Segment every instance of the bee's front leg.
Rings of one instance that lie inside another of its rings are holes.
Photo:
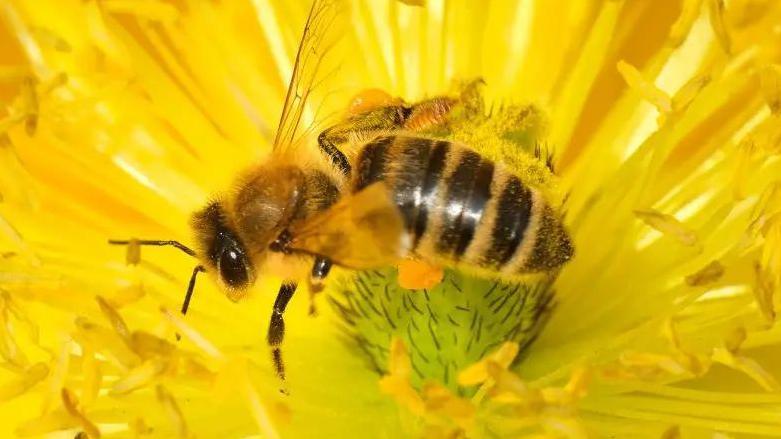
[[[332,266],[332,260],[322,256],[316,256],[309,280],[310,292],[310,302],[309,315],[316,315],[315,299],[315,295],[324,289],[324,280],[329,273]]]
[[[272,352],[272,358],[276,373],[281,380],[285,380],[285,371],[281,351],[281,347],[284,337],[285,327],[283,314],[289,302],[296,290],[297,286],[297,282],[285,281],[280,287],[275,301],[273,307],[267,336],[267,340]]]

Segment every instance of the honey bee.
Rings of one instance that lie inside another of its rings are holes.
[[[309,158],[303,148],[295,148],[303,108],[319,63],[309,57],[325,56],[319,44],[336,5],[330,0],[317,0],[310,9],[270,158],[251,167],[237,179],[236,189],[220,196],[192,216],[196,250],[174,241],[143,241],[111,240],[111,244],[172,245],[202,261],[194,268],[182,307],[182,314],[188,310],[198,272],[212,272],[231,300],[243,297],[261,272],[271,272],[286,280],[280,286],[271,314],[267,338],[277,376],[286,379],[281,350],[285,329],[283,314],[300,281],[308,279],[310,291],[320,290],[333,264],[352,269],[367,269],[395,265],[405,257],[470,271],[483,276],[513,279],[532,273],[542,273],[557,269],[571,257],[574,250],[560,217],[538,190],[526,185],[510,167],[487,159],[466,145],[422,135],[427,129],[446,123],[451,111],[462,103],[458,97],[442,96],[408,104],[375,90],[359,95],[343,121],[324,130],[318,137],[319,153]]]

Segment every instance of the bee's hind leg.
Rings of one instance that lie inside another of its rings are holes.
[[[310,299],[309,315],[316,315],[315,295],[324,289],[324,281],[329,273],[332,266],[332,261],[329,259],[318,255],[315,259],[312,269],[309,281]]]
[[[351,166],[347,157],[336,145],[344,145],[354,142],[368,141],[379,133],[393,131],[402,128],[405,120],[409,115],[410,108],[401,104],[380,106],[352,116],[345,120],[322,131],[318,137],[318,142],[320,149],[345,176],[350,176]]]
[[[285,326],[283,314],[297,287],[297,283],[293,282],[284,282],[280,287],[275,301],[273,307],[267,336],[267,340],[272,352],[272,358],[275,370],[279,378],[284,381],[285,379],[285,370],[281,352],[281,345],[284,338]]]
[[[330,128],[322,132],[318,137],[318,142],[321,152],[322,152],[331,159],[332,164],[346,176],[350,174],[351,170],[351,166],[345,154],[337,148],[336,144],[346,140],[341,136],[334,132],[334,128]]]

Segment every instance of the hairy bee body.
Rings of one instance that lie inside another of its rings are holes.
[[[383,135],[359,147],[352,161],[352,170],[349,186],[352,191],[359,191],[377,181],[384,181],[402,215],[410,244],[409,252],[414,256],[445,265],[468,269],[492,276],[509,277],[547,271],[560,266],[573,255],[572,245],[557,215],[538,191],[525,185],[508,167],[491,161],[465,146],[448,141],[402,135]]]

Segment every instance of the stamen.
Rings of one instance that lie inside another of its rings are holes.
[[[166,340],[144,331],[134,331],[130,337],[129,343],[135,353],[146,360],[155,356],[168,357],[176,349],[174,345]]]
[[[458,377],[458,383],[463,386],[469,386],[479,384],[484,382],[489,378],[488,367],[489,362],[494,363],[501,367],[506,369],[510,365],[517,355],[520,348],[518,344],[513,342],[504,342],[499,348],[476,363],[461,371]]]
[[[131,423],[129,423],[129,429],[134,433],[136,437],[141,437],[149,435],[153,432],[153,429],[146,424],[143,418],[138,417]]]
[[[188,430],[186,422],[179,406],[174,398],[162,385],[158,385],[156,388],[157,399],[163,407],[165,411],[172,423],[180,438],[188,438]]]
[[[126,324],[121,316],[105,299],[98,295],[96,298],[101,310],[111,324],[116,333],[126,342],[130,342],[130,332]]]
[[[21,376],[11,381],[0,384],[0,401],[7,401],[25,393],[35,385],[43,380],[48,376],[49,368],[43,363],[36,363],[21,374]]]
[[[732,52],[732,41],[727,26],[725,16],[725,5],[723,0],[706,0],[708,4],[710,23],[713,30],[724,52],[729,56]]]
[[[108,12],[116,14],[128,14],[148,20],[155,21],[171,22],[177,19],[180,15],[175,6],[165,3],[157,1],[119,0],[106,0],[101,3],[101,7]]]
[[[232,398],[238,393],[246,399],[253,417],[261,433],[266,437],[272,439],[278,439],[279,435],[271,418],[269,409],[261,399],[248,375],[246,358],[233,356],[226,359],[222,364],[213,382],[213,388],[217,399],[221,400]],[[285,419],[289,414],[286,406],[277,406],[278,415]]]
[[[776,286],[766,269],[760,263],[754,262],[755,286],[752,290],[759,309],[768,324],[772,324],[775,322],[776,314],[774,299]]]
[[[714,260],[704,267],[691,275],[686,276],[685,281],[690,286],[701,286],[710,284],[719,280],[723,276],[725,269],[723,265],[718,260]]]
[[[55,432],[60,432],[64,430],[74,429],[80,427],[79,421],[68,413],[63,409],[58,410],[21,423],[14,431],[18,437],[35,437]]]
[[[685,0],[682,2],[681,13],[676,21],[671,28],[669,38],[669,45],[672,47],[678,47],[684,42],[690,31],[694,23],[700,14],[702,4],[704,0]]]
[[[469,400],[455,396],[449,389],[438,383],[427,383],[421,390],[422,398],[425,402],[425,409],[428,415],[451,420],[459,427],[464,430],[469,430],[474,424],[476,412],[476,407],[471,404]]]
[[[695,76],[684,84],[675,94],[672,99],[672,108],[675,113],[683,113],[699,94],[701,90],[711,82],[711,75],[704,75],[702,76]]]
[[[27,135],[32,137],[37,131],[39,112],[39,102],[37,92],[35,88],[35,83],[33,78],[29,77],[23,81],[21,96],[21,102],[23,114],[25,115],[25,128]]]
[[[11,365],[19,367],[26,367],[29,361],[22,351],[21,351],[13,333],[13,325],[10,318],[11,297],[7,292],[0,290],[0,356]]]
[[[69,367],[72,344],[70,340],[63,341],[58,354],[53,360],[53,364],[51,367],[51,372],[48,377],[47,390],[44,396],[41,412],[46,413],[53,410],[53,406],[61,397],[61,391],[64,386]]]
[[[82,387],[82,403],[85,407],[90,405],[96,400],[101,389],[103,375],[101,369],[101,365],[94,352],[90,349],[82,347],[83,352],[82,359],[82,371],[84,379]]]
[[[186,323],[183,319],[167,310],[166,308],[161,308],[160,310],[165,318],[177,329],[177,331],[189,339],[206,354],[216,359],[221,359],[225,357],[220,350],[204,337],[196,330]]]
[[[711,357],[713,361],[742,372],[758,384],[764,389],[769,392],[781,392],[781,386],[774,376],[754,360],[744,356],[738,355],[725,348],[715,348]]]
[[[671,215],[665,214],[652,209],[634,210],[635,215],[647,224],[665,235],[672,237],[685,246],[695,246],[699,242],[696,234]]]
[[[139,366],[131,370],[122,378],[115,383],[112,387],[110,393],[114,395],[122,395],[130,393],[141,388],[149,385],[157,378],[165,372],[169,365],[168,359],[155,358],[146,361]]]
[[[388,368],[389,372],[379,380],[379,384],[380,390],[384,393],[391,396],[402,406],[408,409],[412,413],[422,417],[425,413],[425,406],[422,398],[412,386],[410,380],[412,373],[412,369],[409,355],[401,339],[394,337],[391,341],[389,364]]]
[[[781,66],[777,65],[768,65],[759,71],[760,84],[765,100],[773,115],[777,116],[781,115]]]
[[[622,60],[617,63],[617,69],[629,86],[631,88],[637,92],[650,103],[656,107],[659,112],[659,117],[658,121],[660,126],[662,125],[666,116],[671,112],[673,107],[672,100],[667,93],[660,89],[652,82],[643,77],[642,73],[638,71],[635,67]]]
[[[412,369],[411,360],[404,345],[399,338],[393,338],[391,342],[389,368],[389,373],[380,379],[380,388],[382,392],[394,398],[398,404],[413,414],[426,420],[430,432],[443,430],[452,431],[447,425],[454,425],[462,431],[467,431],[473,427],[477,410],[475,406],[470,400],[456,396],[442,384],[430,382],[425,384],[419,394],[411,384]]]
[[[61,393],[62,402],[68,414],[75,418],[90,438],[100,438],[101,434],[99,430],[94,423],[91,422],[81,410],[79,410],[77,397],[66,388],[62,388]]]
[[[75,322],[77,331],[75,335],[78,342],[82,345],[87,345],[96,352],[104,354],[112,363],[123,371],[125,371],[138,366],[141,362],[140,358],[133,352],[125,341],[113,330],[97,325],[82,317],[78,317]]]

